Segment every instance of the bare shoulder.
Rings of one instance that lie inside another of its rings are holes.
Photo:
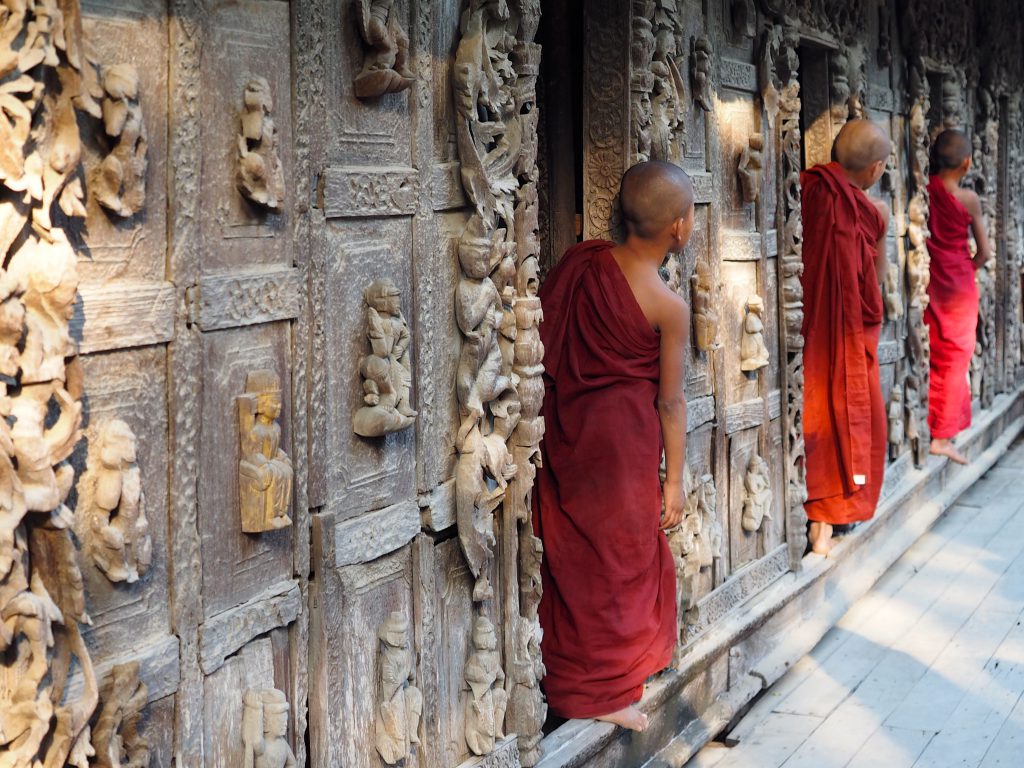
[[[680,296],[659,280],[660,288],[657,294],[657,304],[658,324],[662,329],[671,328],[684,329],[688,327],[690,312],[687,302]]]
[[[953,192],[956,199],[970,212],[972,216],[978,216],[981,212],[981,204],[979,196],[974,190],[959,187]]]
[[[879,198],[869,197],[870,201],[875,208],[886,221],[890,218],[891,212],[889,204]]]

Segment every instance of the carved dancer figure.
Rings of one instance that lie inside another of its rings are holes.
[[[535,528],[544,545],[543,594],[540,607],[546,691],[551,712],[566,718],[596,717],[637,731],[646,728],[647,717],[635,707],[647,678],[671,663],[677,636],[675,569],[668,542],[659,528],[672,529],[682,521],[686,499],[684,491],[685,439],[684,354],[691,322],[685,302],[665,285],[657,271],[669,251],[679,251],[687,242],[693,227],[693,190],[687,175],[675,164],[652,161],[635,165],[623,176],[619,198],[627,230],[626,242],[587,241],[571,248],[542,284],[545,400],[543,406],[546,430],[535,488]],[[663,491],[659,488],[660,435],[665,435],[666,477]]]
[[[240,115],[240,132],[238,136],[238,159],[236,175],[236,187],[250,201],[273,211],[278,211],[283,203],[285,191],[283,170],[278,152],[278,134],[272,118],[273,100],[269,83],[264,77],[254,77],[246,84],[243,95],[243,108]]]
[[[148,140],[141,107],[138,99],[139,79],[136,68],[129,64],[119,64],[106,69],[103,79],[104,98],[102,104],[104,128],[106,134],[115,143],[98,168],[95,184],[96,198],[102,206],[120,217],[132,216],[143,208],[145,201]]]
[[[79,485],[79,502],[76,520],[76,532],[87,554],[110,581],[133,583],[148,570],[152,559],[152,548],[139,467],[136,462],[136,438],[130,427],[123,420],[115,419],[104,424],[99,432],[97,443]]]
[[[762,319],[764,308],[763,299],[757,295],[752,295],[747,299],[741,344],[741,370],[747,372],[758,370],[769,365],[769,352],[764,340],[764,325]]]
[[[905,429],[904,414],[905,410],[903,392],[897,385],[892,392],[888,410],[888,440],[890,447],[890,458],[895,459],[898,455],[903,445],[905,437]]]
[[[465,735],[470,750],[477,755],[486,755],[493,752],[496,742],[504,738],[504,720],[508,697],[504,688],[505,674],[502,669],[500,653],[497,649],[497,639],[493,625],[488,618],[479,615],[474,622],[472,637],[474,651],[467,662],[465,676],[468,687],[465,714]]]
[[[890,263],[886,268],[883,297],[886,317],[891,321],[897,321],[905,315],[900,283],[901,273],[898,265]]]
[[[291,460],[280,447],[281,429],[277,422],[282,408],[280,379],[273,370],[259,370],[247,374],[245,395],[238,397],[240,446],[239,479],[240,506],[243,532],[254,533],[279,529],[291,525],[292,521],[288,514],[292,493],[293,472]]]
[[[378,753],[387,765],[396,765],[408,757],[413,746],[420,744],[418,733],[423,700],[421,692],[414,684],[413,656],[410,647],[408,618],[401,612],[392,612],[379,629],[379,679],[378,702],[375,723],[375,742]]]
[[[717,343],[719,318],[713,302],[711,292],[712,288],[709,269],[704,262],[698,261],[690,280],[691,284],[691,306],[693,315],[695,347],[700,351],[706,352],[721,346]]]
[[[363,378],[364,404],[353,417],[353,428],[356,434],[366,437],[376,437],[405,429],[414,423],[417,412],[410,407],[411,373],[410,351],[411,337],[407,323],[401,311],[399,290],[389,278],[373,282],[363,293],[367,309],[367,324],[371,353],[360,360],[359,369]]]
[[[272,688],[266,689],[251,689],[245,692],[242,728],[243,732],[244,768],[297,768],[297,761],[287,740],[288,718],[289,705],[283,692]]]
[[[743,201],[749,203],[755,202],[759,199],[762,183],[764,164],[763,154],[764,144],[764,136],[758,132],[750,135],[747,146],[742,149],[738,164],[738,171]]]
[[[408,66],[409,39],[399,20],[399,15],[394,6],[396,0],[358,0],[354,5],[357,18],[357,26],[366,48],[362,69],[356,77],[354,83],[354,93],[357,98],[370,98],[401,91],[410,87],[415,76]]]
[[[744,491],[743,512],[741,522],[743,529],[748,532],[756,532],[760,529],[764,520],[771,520],[772,493],[769,469],[764,459],[760,456],[755,454],[750,460],[744,479]]]
[[[714,98],[711,77],[713,50],[710,38],[703,34],[691,40],[691,75],[693,91],[693,96],[700,108],[706,112],[711,112],[714,108]]]
[[[138,731],[143,712],[148,700],[147,686],[139,679],[139,662],[114,666],[109,678],[101,691],[100,697],[102,708],[93,735],[93,742],[96,753],[94,765],[98,768],[150,768],[150,753],[148,743]]]
[[[979,297],[975,272],[986,265],[993,256],[986,229],[980,199],[976,192],[959,186],[972,166],[972,146],[966,135],[958,130],[948,129],[938,135],[934,144],[933,162],[935,170],[927,186],[930,206],[928,251],[930,255],[929,303],[923,315],[929,329],[930,364],[928,424],[931,434],[930,452],[965,465],[968,459],[953,445],[953,438],[971,424],[971,395],[968,375],[977,340]],[[978,252],[972,256],[968,240],[969,233],[973,234]]]
[[[837,161],[812,168],[803,174],[804,267],[805,315],[803,324],[805,376],[804,422],[808,495],[806,509],[813,552],[826,555],[831,549],[832,525],[866,520],[873,516],[882,485],[886,450],[886,406],[882,396],[877,351],[884,307],[879,286],[887,271],[885,240],[890,208],[864,193],[882,177],[892,144],[883,130],[868,120],[851,120],[840,130],[833,149]]]

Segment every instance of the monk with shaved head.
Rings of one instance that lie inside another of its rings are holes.
[[[804,324],[804,425],[808,498],[805,507],[810,524],[809,538],[812,551],[827,555],[831,548],[833,527],[872,518],[881,491],[887,446],[886,411],[882,396],[877,351],[883,315],[880,285],[887,268],[885,243],[889,211],[883,203],[870,199],[865,192],[881,178],[893,145],[884,130],[868,120],[852,120],[844,125],[833,144],[833,162],[811,168],[802,174]]]
[[[924,318],[929,327],[930,347],[929,426],[931,434],[930,452],[964,465],[967,461],[951,440],[971,423],[971,397],[968,375],[976,344],[979,299],[974,270],[984,266],[992,256],[978,194],[960,186],[971,166],[972,145],[967,136],[959,130],[945,130],[937,136],[932,148],[932,166],[934,170],[928,185],[930,214],[928,247],[930,256],[929,304]],[[973,256],[968,241],[968,232],[973,234],[977,248]]]
[[[622,179],[619,202],[625,230],[624,242],[586,241],[571,248],[542,285],[545,401],[543,407],[545,433],[534,493],[535,529],[543,544],[542,650],[547,672],[543,685],[551,713],[562,718],[595,718],[643,731],[648,719],[637,707],[645,680],[671,663],[677,635],[675,568],[664,531],[679,524],[683,516],[686,419],[684,364],[689,325],[689,308],[661,279],[658,271],[669,252],[682,250],[693,228],[694,200],[690,180],[681,169],[667,162],[644,162],[629,169]],[[663,488],[658,478],[663,447],[668,471]]]

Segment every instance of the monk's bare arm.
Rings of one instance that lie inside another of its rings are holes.
[[[661,527],[667,529],[678,525],[682,519],[685,496],[683,485],[687,421],[686,412],[684,364],[689,332],[690,316],[688,307],[682,299],[666,290],[659,300],[658,324],[660,329],[660,384],[658,404],[666,458],[666,479],[664,485],[665,514]]]
[[[989,241],[980,199],[973,190],[962,190],[961,200],[971,216],[971,226],[977,249],[973,262],[976,269],[984,267],[992,257],[991,245]]]
[[[884,282],[888,268],[887,249],[887,241],[888,229],[891,212],[888,204],[881,200],[873,198],[869,198],[886,222],[886,227],[881,237],[876,244],[876,256],[875,263],[877,276],[880,283]]]

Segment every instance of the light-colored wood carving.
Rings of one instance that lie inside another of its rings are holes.
[[[691,288],[691,304],[693,316],[694,332],[694,344],[697,350],[706,352],[719,347],[718,336],[719,317],[713,301],[711,280],[709,267],[703,261],[698,261],[690,278]]]
[[[711,40],[705,33],[691,40],[691,80],[694,99],[701,109],[707,112],[714,111],[714,98],[712,78],[711,74],[713,65],[712,61],[714,53]]]
[[[751,295],[746,301],[740,352],[741,358],[741,370],[747,372],[756,371],[767,366],[769,362],[769,353],[764,338],[764,324],[762,318],[764,307],[763,299],[757,295]]]
[[[142,713],[147,703],[147,687],[139,678],[140,663],[133,662],[128,664],[115,665],[100,692],[101,710],[91,737],[96,754],[94,761],[89,764],[99,768],[150,768],[150,746],[140,732]]]
[[[297,768],[297,761],[287,739],[289,705],[284,693],[275,688],[251,689],[245,692],[243,700],[244,706],[242,725],[242,737],[245,768]]]
[[[279,529],[291,525],[292,521],[288,514],[291,501],[293,476],[291,460],[281,448],[281,428],[277,421],[281,413],[282,399],[280,379],[273,370],[258,370],[247,374],[245,394],[238,398],[240,452],[239,471],[239,499],[243,532],[254,533]]]
[[[901,452],[905,437],[905,418],[904,395],[902,388],[897,385],[893,388],[888,409],[888,440],[890,447],[890,455],[894,460]]]
[[[136,462],[136,437],[129,425],[120,419],[112,419],[100,427],[84,473],[78,486],[78,504],[76,509],[75,530],[87,555],[110,581],[133,583],[148,570],[152,559],[152,548],[140,470]]]
[[[466,666],[465,679],[468,687],[466,691],[465,722],[466,741],[471,751],[477,755],[487,755],[493,751],[496,742],[504,738],[504,721],[508,698],[505,688],[505,674],[501,666],[501,657],[497,647],[497,639],[493,624],[485,616],[477,616],[472,631],[473,650]]]
[[[399,10],[395,6],[395,0],[358,0],[353,4],[357,19],[357,26],[366,49],[362,67],[354,81],[354,93],[357,98],[371,98],[408,89],[416,77],[409,67],[409,38],[399,19]]]
[[[417,412],[410,407],[411,379],[410,345],[411,337],[408,325],[401,311],[399,290],[389,278],[373,282],[364,292],[367,328],[371,352],[360,360],[359,371],[363,380],[364,404],[353,416],[353,429],[356,434],[366,437],[377,437],[405,429],[414,424]]]
[[[890,263],[887,267],[883,288],[883,297],[886,317],[891,321],[896,321],[904,317],[904,307],[901,286],[901,271],[897,264]]]
[[[132,64],[118,64],[105,69],[103,76],[104,97],[102,103],[104,131],[112,143],[111,150],[99,165],[94,182],[94,189],[98,202],[105,208],[120,217],[129,217],[143,209],[145,203],[148,139],[139,98],[139,79],[137,69]]]
[[[237,138],[238,150],[236,177],[237,188],[248,200],[269,210],[276,211],[282,207],[285,193],[284,175],[279,154],[277,130],[272,119],[273,99],[269,83],[264,77],[252,77],[244,88],[242,109],[240,113],[240,131]]]
[[[755,532],[761,529],[763,521],[772,519],[771,510],[773,495],[769,470],[766,462],[760,455],[754,455],[750,460],[744,479],[744,492],[742,522],[743,529],[748,532]]]
[[[748,203],[756,202],[760,195],[764,169],[764,136],[759,133],[753,133],[749,138],[748,143],[741,152],[738,164],[738,173],[743,200]]]
[[[423,695],[415,684],[413,656],[410,646],[408,618],[401,612],[392,612],[378,630],[379,648],[379,676],[378,701],[375,722],[375,744],[380,757],[389,765],[396,765],[405,760],[420,741],[418,733],[423,702]]]

